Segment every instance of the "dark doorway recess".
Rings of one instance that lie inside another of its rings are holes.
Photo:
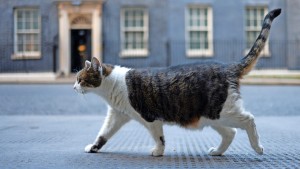
[[[80,70],[84,67],[86,59],[87,60],[91,60],[91,30],[87,29],[74,29],[76,30],[71,30],[71,72],[76,72]]]

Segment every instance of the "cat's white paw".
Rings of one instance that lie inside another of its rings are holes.
[[[164,152],[164,147],[156,147],[154,148],[153,148],[151,152],[152,152],[151,155],[155,157],[163,156]]]
[[[263,155],[264,151],[264,148],[261,144],[259,147],[255,148],[255,150],[259,155]]]
[[[222,154],[222,152],[218,151],[217,148],[212,147],[208,150],[208,154],[212,156],[221,156]]]
[[[85,152],[88,153],[97,153],[99,149],[98,149],[96,145],[92,144],[90,144],[85,147]]]

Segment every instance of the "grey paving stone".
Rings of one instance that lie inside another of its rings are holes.
[[[154,157],[150,156],[150,150],[154,143],[146,129],[136,122],[131,122],[123,127],[102,149],[100,153],[92,154],[84,153],[84,147],[93,141],[99,129],[103,122],[104,116],[0,116],[0,168],[8,169],[13,168],[62,168],[66,169],[71,168],[299,168],[300,164],[300,132],[299,128],[300,116],[280,117],[256,117],[257,127],[261,137],[261,141],[265,148],[265,155],[257,155],[251,148],[246,134],[243,130],[238,130],[237,136],[230,147],[224,155],[220,157],[207,156],[207,151],[211,146],[215,146],[219,144],[220,138],[216,132],[209,128],[205,128],[202,132],[186,130],[175,126],[164,126],[166,141],[166,147],[165,156],[161,157]]]

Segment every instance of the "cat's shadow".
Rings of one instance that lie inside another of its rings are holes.
[[[151,164],[161,166],[189,166],[195,164],[195,165],[200,164],[204,164],[223,165],[227,164],[227,165],[235,163],[238,164],[247,164],[245,163],[257,164],[265,161],[263,156],[249,156],[249,154],[228,154],[221,156],[210,156],[206,154],[193,155],[170,153],[163,156],[158,157],[154,157],[146,153],[134,152],[101,152],[95,154],[95,157],[112,160],[112,159],[116,159],[116,162],[121,165],[123,164],[134,163],[139,165],[146,164]]]

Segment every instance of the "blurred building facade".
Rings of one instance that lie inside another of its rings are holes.
[[[237,61],[245,55],[253,43],[261,28],[261,23],[264,15],[269,11],[276,8],[282,8],[282,14],[274,21],[269,40],[262,53],[257,68],[262,69],[300,69],[300,1],[278,0],[233,0],[229,1],[215,0],[146,0],[142,1],[132,0],[32,0],[0,0],[0,17],[1,21],[0,28],[0,72],[57,72],[66,76],[82,68],[85,60],[93,56],[99,58],[102,62],[107,63],[133,67],[161,67],[192,62],[212,60],[227,62]]]

